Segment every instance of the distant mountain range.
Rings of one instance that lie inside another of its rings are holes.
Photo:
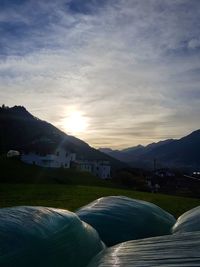
[[[100,148],[99,150],[121,161],[123,161],[135,167],[143,167],[152,168],[155,160],[156,160],[157,167],[170,167],[196,169],[200,170],[200,130],[196,130],[190,134],[178,140],[170,139],[156,143],[153,143],[146,146],[139,145],[134,147],[127,148],[122,150],[113,150],[109,148]]]
[[[118,160],[91,147],[85,142],[73,136],[68,135],[57,128],[51,124],[45,121],[39,119],[35,117],[31,114],[22,106],[15,106],[10,108],[8,107],[0,107],[0,154],[5,153],[9,150],[18,150],[27,152],[32,151],[37,152],[43,154],[47,153],[51,153],[56,150],[57,147],[61,146],[71,151],[76,153],[79,159],[98,160],[109,160],[113,168],[122,168],[126,166],[126,164],[121,162]]]
[[[152,168],[154,160],[156,159],[157,167],[183,167],[200,170],[200,129],[178,140],[170,139],[156,143],[153,143],[146,146],[139,145],[121,150],[113,150],[109,148],[102,148],[98,150],[91,147],[85,142],[73,136],[68,135],[49,123],[35,117],[31,114],[22,106],[15,106],[11,108],[5,107],[0,107],[0,153],[6,153],[9,149],[14,149],[22,151],[35,151],[39,153],[52,153],[58,146],[62,146],[71,151],[76,153],[78,158],[82,159],[97,160],[109,160],[111,164],[114,168],[122,168],[128,166],[124,163],[127,163],[133,167]]]

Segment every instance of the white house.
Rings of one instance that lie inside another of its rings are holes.
[[[107,179],[111,178],[111,167],[109,163],[109,161],[101,160],[96,160],[92,161],[88,160],[76,160],[76,154],[74,153],[69,152],[62,148],[57,148],[53,154],[51,154],[42,155],[32,152],[27,154],[23,154],[21,155],[21,159],[24,163],[50,168],[69,168],[73,165],[77,169],[81,171],[85,171],[89,172],[98,177],[103,179]]]
[[[96,176],[101,178],[103,179],[107,179],[111,178],[111,167],[109,163],[109,161],[98,161],[94,162],[94,165],[93,172]]]
[[[76,157],[76,155],[75,153],[71,153],[62,148],[57,148],[54,154],[49,154],[45,155],[45,156],[34,153],[22,154],[21,159],[24,162],[30,164],[34,164],[42,167],[57,168],[70,168],[71,162],[75,161]]]
[[[92,161],[86,160],[77,160],[76,163],[76,168],[81,171],[91,172],[92,174],[93,170],[93,165]]]
[[[9,150],[7,153],[7,158],[17,157],[20,156],[20,152],[15,150]]]
[[[91,173],[98,177],[103,179],[107,179],[111,178],[111,167],[109,163],[109,161],[97,160],[93,161],[85,160],[77,160],[76,162],[76,166],[78,170],[82,171],[86,171]]]

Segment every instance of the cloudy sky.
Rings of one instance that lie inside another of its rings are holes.
[[[200,127],[200,0],[8,0],[0,0],[0,96],[1,104],[12,105],[24,105],[33,115],[50,122],[67,133],[75,135],[96,147],[104,147],[121,148],[141,144],[145,144],[169,138],[178,138]]]

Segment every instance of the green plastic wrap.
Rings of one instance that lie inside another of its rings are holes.
[[[98,233],[90,226],[83,222],[73,213],[65,210],[42,207],[13,207],[0,209],[0,266],[5,267],[67,267],[85,267],[94,255],[101,251],[105,247],[99,237]]]
[[[180,216],[177,221],[172,230],[173,233],[182,233],[187,232],[200,231],[200,206],[197,207],[188,211]]]
[[[176,220],[172,215],[166,212],[154,204],[121,196],[112,196],[108,197],[105,197],[98,199],[91,203],[79,209],[76,213],[80,218],[82,220],[94,227],[98,232],[102,240],[107,246],[111,246],[125,241],[156,236],[163,235],[171,233],[171,228],[174,224]]]
[[[200,266],[200,232],[196,232],[194,233],[187,233],[180,235],[171,235],[151,238],[134,241],[130,241],[122,243],[110,248],[108,248],[101,252],[96,256],[95,256],[87,267],[191,267]]]

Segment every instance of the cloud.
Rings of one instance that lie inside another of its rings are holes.
[[[91,14],[95,13],[93,12],[98,12],[98,9],[102,8],[106,5],[107,1],[105,0],[97,1],[99,0],[84,0],[86,1],[78,0],[74,0],[72,1],[68,1],[66,4],[67,8],[73,13]]]
[[[180,0],[172,1],[159,0],[91,1],[66,1],[62,0],[52,1],[27,1],[5,6],[0,13],[1,34],[0,45],[0,96],[3,102],[10,105],[19,104],[24,105],[37,116],[47,120],[62,128],[61,121],[73,109],[81,110],[88,119],[90,125],[87,132],[77,135],[92,145],[118,147],[129,146],[172,137],[178,137],[198,128],[199,100],[199,81],[200,63],[199,59],[200,9],[199,1]]]
[[[191,39],[188,43],[188,48],[195,49],[200,47],[200,39]]]

